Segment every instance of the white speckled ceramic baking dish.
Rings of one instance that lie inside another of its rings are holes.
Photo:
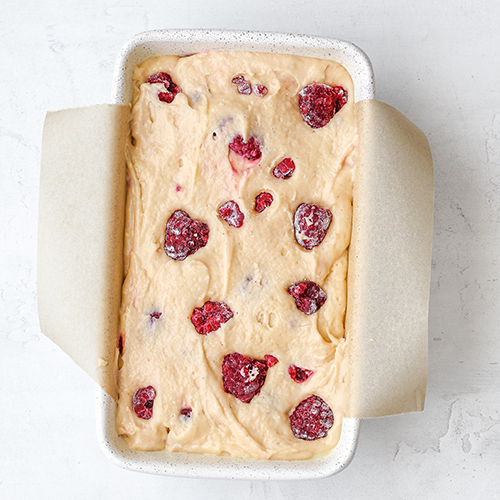
[[[210,30],[159,30],[138,34],[124,46],[116,62],[113,85],[113,101],[118,104],[131,102],[132,92],[132,71],[135,65],[152,56],[165,54],[186,55],[206,50],[242,50],[300,55],[334,60],[343,65],[351,75],[354,82],[356,101],[374,98],[373,73],[369,59],[360,49],[350,43],[335,39],[289,34]],[[100,444],[105,454],[115,463],[123,468],[155,474],[190,477],[241,479],[264,479],[277,480],[308,479],[326,477],[340,472],[351,462],[356,448],[359,431],[359,419],[344,419],[339,443],[330,454],[322,458],[302,461],[268,461],[179,453],[157,452],[140,452],[129,449],[116,432],[115,421],[116,403],[98,387],[97,394],[97,425]]]

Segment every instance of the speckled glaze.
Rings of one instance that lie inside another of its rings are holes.
[[[359,432],[359,419],[344,419],[339,443],[330,454],[323,458],[300,461],[291,461],[240,459],[203,454],[171,453],[162,451],[150,452],[141,452],[130,449],[117,434],[115,418],[116,402],[98,386],[96,396],[97,429],[99,442],[105,455],[117,465],[126,469],[152,474],[185,477],[260,480],[281,480],[310,479],[327,477],[342,471],[353,459],[357,444]]]
[[[336,39],[295,34],[222,30],[156,30],[136,34],[122,49],[117,60],[114,73],[112,97],[114,103],[129,103],[132,96],[132,71],[135,66],[149,57],[167,54],[183,56],[207,50],[235,50],[290,54],[334,60],[344,66],[350,74],[354,82],[356,102],[365,99],[374,99],[375,93],[373,72],[370,61],[363,51],[351,43]]]
[[[374,83],[372,67],[366,54],[354,45],[341,40],[293,34],[212,30],[159,30],[141,33],[132,38],[121,50],[115,66],[112,98],[115,103],[130,103],[132,92],[132,71],[135,66],[148,57],[165,54],[186,55],[207,50],[240,50],[290,54],[329,59],[339,62],[348,70],[354,82],[356,101],[374,98]],[[266,461],[181,453],[151,452],[140,452],[129,449],[116,432],[115,419],[116,403],[98,387],[96,401],[98,438],[103,451],[114,463],[126,469],[153,474],[185,477],[272,480],[311,479],[330,476],[341,471],[351,462],[356,448],[359,431],[359,419],[344,419],[340,441],[331,453],[324,458],[302,461]]]

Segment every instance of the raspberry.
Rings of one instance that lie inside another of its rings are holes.
[[[333,217],[330,211],[313,204],[302,203],[296,210],[294,217],[294,226],[296,242],[307,250],[310,250],[319,245],[325,237],[331,223]]]
[[[163,83],[167,88],[171,83],[172,85],[173,81],[170,75],[166,73],[162,72],[161,72],[151,75],[147,78],[147,83],[154,84],[159,83]]]
[[[162,83],[165,88],[165,92],[159,92],[158,95],[159,100],[167,103],[171,103],[175,97],[181,90],[173,81],[170,75],[164,72],[160,72],[155,74],[148,77],[147,82],[151,84]]]
[[[348,96],[347,91],[340,86],[333,87],[323,84],[312,84],[303,88],[299,93],[299,107],[302,117],[306,124],[315,129],[325,127],[336,113],[346,104]]]
[[[268,367],[271,367],[278,363],[279,361],[276,357],[267,354],[266,356],[265,354],[265,360],[267,364]]]
[[[151,386],[146,387],[138,389],[135,393],[133,397],[133,409],[138,417],[143,419],[148,420],[153,416],[153,408],[154,400],[156,396],[156,390]]]
[[[248,95],[252,94],[252,89],[251,85],[242,75],[239,76],[232,79],[232,83],[237,85],[238,92],[241,94]]]
[[[227,222],[231,226],[238,228],[242,226],[245,216],[241,211],[238,204],[235,201],[231,200],[218,207],[218,211],[220,218]]]
[[[189,419],[191,416],[192,411],[193,411],[191,407],[185,407],[180,410],[180,415],[186,419]]]
[[[191,321],[198,334],[205,335],[217,330],[225,323],[233,317],[233,313],[227,304],[223,302],[214,302],[208,301],[200,308],[195,308],[191,316]]]
[[[297,309],[307,315],[310,315],[317,312],[327,300],[326,293],[315,283],[311,281],[306,281],[299,283],[289,286],[286,292],[294,298]]]
[[[272,172],[275,177],[279,179],[289,179],[293,175],[295,168],[295,164],[291,158],[284,158],[279,164],[275,166]]]
[[[150,320],[149,321],[151,325],[156,321],[159,320],[163,313],[156,311],[149,313]]]
[[[222,366],[223,387],[225,392],[231,394],[238,399],[245,403],[250,403],[254,396],[258,395],[265,382],[267,371],[269,366],[267,361],[259,360],[235,352],[224,355]]]
[[[164,249],[167,255],[173,259],[181,261],[186,259],[188,256],[193,254],[206,245],[209,237],[209,228],[207,224],[201,221],[192,219],[187,213],[181,210],[176,210],[170,217],[167,222],[165,233],[165,238]]]
[[[289,417],[291,429],[296,438],[308,441],[316,440],[327,436],[329,429],[333,426],[334,420],[333,412],[326,402],[320,397],[315,395],[311,395],[300,403],[291,413]]]
[[[256,95],[259,97],[263,97],[267,94],[268,90],[264,85],[260,84],[256,84],[252,86],[252,89],[255,95]]]
[[[233,138],[231,143],[229,144],[229,148],[238,155],[243,157],[248,160],[253,161],[260,159],[262,155],[260,148],[260,144],[255,137],[251,136],[245,144],[242,135],[238,135]]]
[[[298,383],[302,383],[311,378],[314,373],[314,371],[299,367],[295,365],[290,365],[288,369],[288,372],[290,376],[294,381]]]
[[[255,201],[255,210],[259,213],[263,212],[265,209],[271,205],[273,201],[273,197],[270,193],[266,192],[263,192],[256,196]]]
[[[166,103],[171,103],[174,99],[176,95],[180,92],[180,88],[174,85],[168,92],[159,92],[158,95],[159,100]]]
[[[261,84],[257,84],[251,85],[252,84],[241,75],[238,76],[233,78],[232,81],[233,84],[237,85],[237,89],[240,94],[246,95],[250,95],[252,92],[259,97],[263,97],[267,94],[268,90],[265,86]]]

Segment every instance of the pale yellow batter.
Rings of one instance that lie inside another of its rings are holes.
[[[123,341],[123,354],[119,362],[117,428],[131,449],[179,451],[271,459],[305,459],[327,453],[338,443],[346,388],[347,364],[345,358],[344,319],[346,303],[347,251],[350,239],[356,137],[353,82],[345,69],[335,62],[294,56],[231,52],[208,52],[182,58],[167,56],[149,59],[135,68],[131,142],[128,149],[129,182],[125,246],[125,272],[120,331]],[[262,391],[246,404],[223,391],[221,369],[223,356],[233,351],[262,360],[267,353],[280,361],[269,369]],[[297,103],[299,90],[312,83],[339,85],[348,91],[348,102],[324,128],[313,129],[303,121]],[[210,233],[207,245],[182,261],[173,260],[164,251],[166,221],[176,209],[208,224]],[[295,438],[290,428],[289,413],[304,399],[313,394],[320,396],[332,408],[336,421],[326,437],[311,442]],[[308,252],[294,238],[293,216],[300,203],[313,203],[330,210],[334,216],[323,243]],[[235,315],[219,329],[203,337],[196,332],[190,320],[193,309],[210,300],[225,302]],[[315,281],[326,293],[328,299],[318,312],[308,316],[298,310],[286,288],[303,280]],[[228,144],[237,135],[259,139],[263,156],[253,163],[229,152]],[[153,385],[156,392],[151,420],[140,419],[131,408],[136,389]],[[165,71],[182,90],[170,104],[157,99],[164,85],[146,83],[148,76]],[[219,218],[217,208],[230,199],[237,202],[246,219],[240,228],[231,227]],[[253,85],[264,85],[268,91],[264,96],[240,94],[232,80],[241,75]],[[271,170],[286,157],[292,158],[297,168],[290,179],[276,179]],[[287,374],[291,364],[314,371],[314,376],[300,385]],[[255,196],[264,191],[273,194],[274,203],[260,214],[254,210]],[[179,413],[185,407],[193,408],[189,419]],[[150,314],[162,313],[157,320]]]

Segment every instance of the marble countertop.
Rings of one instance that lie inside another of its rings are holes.
[[[0,22],[0,55],[3,69],[0,81],[0,375],[1,383],[0,450],[0,498],[158,498],[261,499],[326,498],[389,499],[497,498],[500,490],[500,412],[497,400],[500,389],[499,283],[500,215],[500,32],[498,28],[500,5],[493,0],[399,2],[395,0],[336,2],[321,0],[285,4],[267,0],[203,2],[198,0],[125,2],[105,0],[46,2],[4,0]],[[215,28],[289,32],[341,38],[359,45],[369,56],[375,69],[377,98],[397,108],[427,134],[435,161],[435,218],[429,325],[429,377],[425,412],[363,421],[358,449],[351,465],[337,476],[315,481],[279,482],[208,480],[150,476],[116,468],[99,450],[95,428],[94,384],[65,354],[39,331],[36,301],[36,252],[38,192],[41,136],[46,111],[111,101],[110,90],[114,63],[121,47],[134,33],[159,28]]]

